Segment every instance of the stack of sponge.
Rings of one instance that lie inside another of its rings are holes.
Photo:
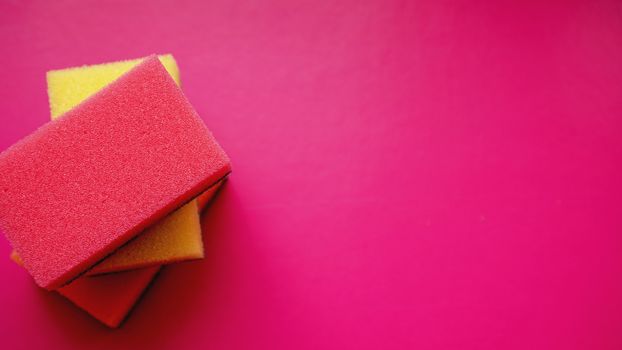
[[[109,327],[118,327],[163,266],[171,263],[202,258],[204,254],[199,214],[224,182],[230,171],[229,159],[181,91],[178,66],[172,55],[153,56],[146,58],[50,71],[47,76],[51,121],[0,154],[0,227],[13,247],[11,259],[26,269],[40,287],[59,293]]]

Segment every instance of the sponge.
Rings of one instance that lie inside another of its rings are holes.
[[[141,267],[199,258],[203,258],[203,246],[199,224],[199,213],[193,214],[187,210],[182,213],[174,212],[169,216],[123,247],[92,269],[88,271],[86,275],[93,275],[105,272],[116,272]],[[72,108],[85,98],[98,91],[141,62],[144,58],[131,60],[123,61],[49,71],[47,75],[48,93],[52,115],[52,119],[56,119],[58,112]],[[180,84],[178,67],[171,54],[157,56],[176,83]],[[207,194],[201,196],[202,201],[208,201],[213,195]],[[167,223],[166,221],[176,222],[176,224]],[[211,193],[216,192],[210,188]],[[201,208],[205,203],[201,202]]]
[[[160,270],[159,266],[113,274],[91,277],[81,277],[56,291],[109,327],[116,328],[127,316],[141,296]],[[22,260],[13,252],[10,258],[19,265],[22,265]]]
[[[147,229],[146,231],[88,271],[87,275],[93,275],[137,268],[186,260],[202,258],[204,254],[201,232],[201,227],[196,200],[189,203]]]
[[[148,228],[141,234],[86,272],[85,276],[90,276],[134,269],[144,267],[167,264],[182,261],[203,258],[204,253],[200,220],[199,214],[217,192],[225,180],[221,180],[203,193],[197,198]],[[18,258],[17,252],[13,251],[12,258]]]
[[[196,198],[197,205],[198,209],[199,214],[200,213],[204,210],[207,205],[215,195],[220,189],[226,180],[226,178],[225,178],[204,192]]]
[[[77,105],[88,97],[97,92],[143,61],[144,58],[135,59],[87,66],[48,71],[46,75],[47,81],[49,101],[52,119],[54,119]],[[179,69],[173,56],[169,54],[157,56],[176,83],[180,85]]]
[[[79,278],[56,291],[109,327],[116,328],[124,320],[160,270],[160,266],[146,268],[107,275]]]
[[[220,180],[230,172],[229,160],[158,59],[153,55],[120,78],[56,120],[45,125],[0,155],[0,226],[38,285],[47,289],[55,289],[70,281],[148,227]]]

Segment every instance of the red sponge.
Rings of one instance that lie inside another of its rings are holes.
[[[196,198],[198,210],[199,214],[203,212],[207,205],[219,190],[227,179],[225,178],[219,182],[211,187]]]
[[[149,226],[220,180],[230,172],[230,161],[155,55],[152,56],[110,85],[58,119],[45,125],[0,155],[0,226],[36,282],[45,289],[55,289],[68,282]]]
[[[160,266],[152,267],[105,275],[79,278],[56,291],[62,295],[103,323],[110,327],[117,327],[126,317],[155,276],[160,269]]]

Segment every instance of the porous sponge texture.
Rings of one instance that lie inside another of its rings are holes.
[[[200,258],[204,257],[200,220],[197,207],[197,202],[193,200],[164,219],[156,223],[143,233],[88,271],[88,275],[106,273],[153,265]]]
[[[71,280],[151,225],[222,179],[230,170],[229,160],[156,56],[147,59],[117,80],[57,120],[45,125],[0,155],[0,192],[0,226],[30,273],[41,287],[54,290]]]
[[[152,265],[158,265],[203,257],[203,246],[199,221],[199,213],[193,214],[187,209],[180,212],[174,212],[160,222],[149,228],[141,235],[126,245],[122,247],[85,274],[89,275],[120,271]],[[74,107],[86,98],[109,84],[141,62],[144,58],[131,60],[56,70],[47,73],[48,95],[53,119],[61,113]],[[179,70],[175,60],[171,54],[157,56],[160,61],[178,85],[180,85]]]
[[[225,180],[221,180],[194,200],[151,226],[133,240],[123,246],[85,273],[86,276],[90,276],[135,269],[144,267],[167,264],[176,262],[204,258],[204,252],[199,212],[214,196]],[[21,264],[21,260],[14,250],[10,257]],[[203,205],[201,209],[197,208],[199,204]]]
[[[121,76],[144,60],[144,58],[135,59],[101,64],[48,71],[46,76],[47,80],[48,92],[51,114],[53,119],[68,111]],[[178,66],[173,56],[169,54],[157,56],[160,61],[178,85],[180,85],[180,78]]]
[[[58,289],[57,292],[109,327],[116,328],[124,320],[160,270],[160,265],[151,267],[118,273],[91,277],[81,277]],[[14,250],[9,257],[17,264],[23,266],[22,261]]]

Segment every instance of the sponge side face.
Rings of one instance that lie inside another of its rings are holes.
[[[230,170],[229,160],[157,58],[151,57],[111,84],[57,120],[47,124],[0,155],[0,226],[37,283],[48,290],[60,287],[97,262],[149,226],[223,178]]]
[[[69,284],[57,290],[57,292],[109,327],[116,328],[124,320],[160,270],[159,266],[100,276],[78,278]]]
[[[180,209],[146,230],[143,234],[121,248],[85,274],[90,275],[121,271],[154,265],[158,265],[203,257],[203,250],[202,235],[199,224],[199,212],[193,214],[188,210]],[[53,120],[55,117],[54,113],[73,107],[83,101],[79,98],[89,96],[115,80],[123,73],[127,72],[145,58],[139,59],[51,71],[47,73],[48,92]],[[158,57],[176,83],[180,85],[178,67],[172,55],[163,55]]]
[[[47,72],[48,95],[49,99],[51,114],[53,119],[66,112],[106,86],[137,65],[145,59],[143,58],[128,60],[88,66],[70,68],[58,70],[54,70]],[[176,83],[180,85],[179,69],[173,56],[169,54],[157,56]]]

